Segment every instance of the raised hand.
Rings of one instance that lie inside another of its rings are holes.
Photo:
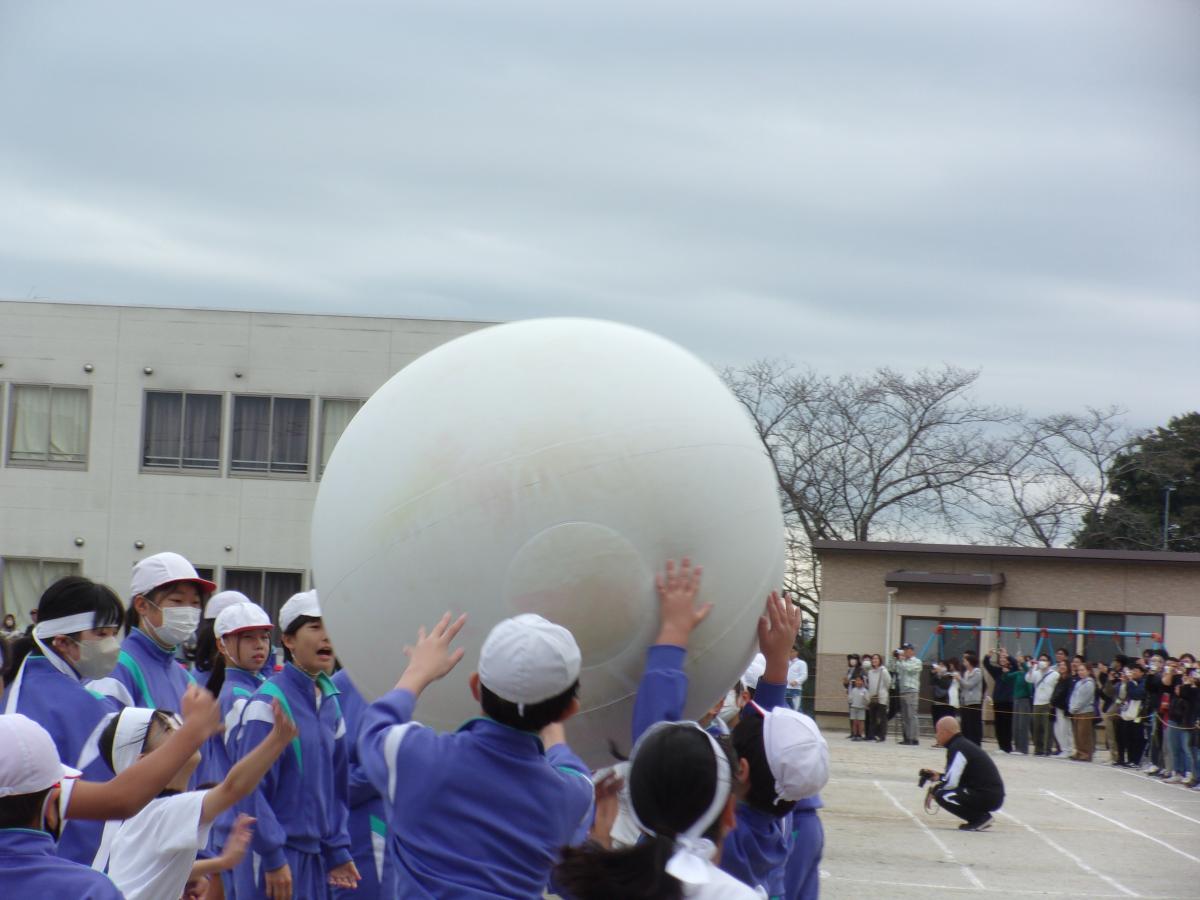
[[[190,684],[181,699],[181,713],[185,727],[201,731],[207,736],[219,733],[224,730],[219,702],[210,692],[194,684]]]
[[[625,782],[615,771],[611,770],[594,783],[595,799],[595,814],[589,837],[603,848],[611,849],[611,831],[619,811],[619,793]]]
[[[766,660],[766,667],[763,676],[769,682],[782,684],[786,682],[790,651],[793,646],[800,627],[800,610],[798,606],[780,596],[778,592],[772,592],[768,597],[764,614],[759,618],[758,627],[759,648]]]
[[[689,559],[685,557],[677,570],[673,560],[667,560],[664,572],[656,575],[656,587],[660,608],[660,631],[655,643],[687,647],[691,632],[705,619],[712,609],[712,603],[706,603],[697,607],[694,603],[700,587],[702,568],[698,566],[693,568]]]
[[[257,819],[245,814],[239,814],[226,839],[221,855],[223,869],[230,870],[236,868],[241,862],[251,842],[253,831],[252,826]]]
[[[465,651],[461,648],[451,650],[450,645],[454,638],[464,626],[467,618],[465,613],[451,623],[451,613],[447,612],[427,634],[424,626],[420,627],[416,644],[403,647],[404,652],[409,658],[409,663],[395,688],[411,690],[417,696],[430,684],[448,674],[461,659]]]

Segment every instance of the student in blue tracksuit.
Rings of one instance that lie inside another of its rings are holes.
[[[246,809],[257,819],[249,856],[233,873],[237,900],[286,896],[315,900],[331,897],[330,887],[353,888],[361,878],[352,858],[348,830],[346,726],[340,708],[338,690],[329,676],[336,660],[324,628],[316,591],[295,594],[283,605],[278,619],[288,660],[282,671],[260,687],[243,709],[237,756],[246,757],[273,729],[272,701],[277,700],[299,729],[299,738],[273,765],[255,793],[253,806]]]
[[[427,636],[423,627],[396,688],[364,710],[358,746],[360,761],[387,808],[391,881],[384,895],[412,900],[438,897],[540,900],[560,853],[592,810],[593,788],[587,767],[567,748],[563,723],[580,708],[577,696],[582,654],[569,631],[536,615],[526,614],[502,621],[491,630],[481,649],[478,671],[468,678],[472,694],[480,703],[483,715],[464,724],[457,732],[441,734],[412,720],[420,692],[455,668],[464,651],[449,649],[466,616],[452,623],[447,613]]]
[[[194,661],[192,668],[193,676],[214,695],[219,695],[222,686],[223,668],[220,664],[222,656],[215,630],[216,619],[225,608],[241,603],[252,603],[249,597],[239,591],[225,590],[211,595],[203,606],[202,617],[195,635],[193,655]]]
[[[387,846],[386,811],[380,794],[369,781],[358,757],[357,741],[366,704],[344,668],[335,674],[331,679],[340,692],[339,700],[346,725],[346,740],[348,751],[348,779],[349,833],[353,858],[362,879],[355,890],[336,888],[333,892],[334,898],[356,898],[360,900],[383,900],[387,895],[382,892]]]
[[[44,900],[61,897],[82,900],[121,900],[122,894],[105,875],[85,865],[61,857],[55,853],[54,837],[61,824],[58,817],[60,784],[79,775],[78,771],[61,764],[50,735],[33,720],[19,714],[0,715],[0,747],[4,747],[4,758],[0,762],[0,890],[6,900]]]
[[[823,805],[819,793],[797,801],[790,818],[791,844],[785,870],[782,896],[788,900],[816,900],[819,895],[819,867],[824,845],[824,831],[818,811]]]
[[[120,646],[118,635],[124,612],[118,597],[108,587],[77,576],[68,576],[52,584],[39,599],[39,621],[30,635],[19,639],[13,647],[9,685],[2,708],[4,713],[22,713],[40,724],[52,737],[59,755],[91,781],[108,781],[114,774],[100,757],[97,738],[118,707],[102,696],[83,687],[85,679],[105,676],[115,665]],[[101,842],[103,822],[71,820],[65,825],[58,849],[60,856],[91,866]]]
[[[255,604],[245,601],[225,606],[213,622],[214,645],[220,655],[211,668],[210,686],[217,679],[221,685],[218,696],[224,728],[223,733],[213,735],[206,744],[195,782],[200,786],[223,782],[233,765],[240,730],[242,709],[267,680],[260,673],[270,654],[273,626],[267,613]],[[224,849],[227,837],[239,811],[246,811],[247,804],[243,803],[236,809],[230,809],[214,820],[208,851],[218,856]],[[233,872],[221,871],[227,897],[233,895]]]
[[[748,782],[746,793],[738,808],[736,828],[725,837],[719,867],[751,887],[773,890],[772,897],[787,892],[785,868],[793,848],[789,817],[795,802],[777,797],[779,759],[771,761],[763,726],[776,709],[802,721],[807,719],[784,705],[789,652],[799,627],[799,608],[773,594],[759,623],[759,647],[765,659],[765,670],[755,685],[745,685],[754,697],[743,708],[731,733],[734,747],[747,770]],[[647,666],[634,703],[634,740],[655,722],[676,720],[682,713],[688,686],[683,664],[690,633],[708,613],[710,606],[695,608],[695,598],[699,590],[700,569],[692,570],[686,558],[677,572],[671,562],[657,583],[662,616],[659,637],[647,654]],[[816,768],[827,773],[827,760]],[[801,728],[815,730],[807,721]]]
[[[122,706],[134,706],[178,711],[183,694],[196,680],[175,657],[176,649],[196,631],[203,603],[215,587],[213,583],[199,577],[191,564],[177,553],[163,552],[143,559],[134,566],[131,588],[132,599],[125,624],[127,634],[116,667],[110,676],[90,682],[90,688],[113,698]]]

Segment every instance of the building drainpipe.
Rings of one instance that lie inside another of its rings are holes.
[[[890,660],[890,654],[893,648],[892,637],[892,605],[893,599],[899,589],[895,587],[888,587],[886,593],[886,611],[885,634],[885,653]]]

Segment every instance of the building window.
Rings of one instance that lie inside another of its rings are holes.
[[[303,475],[308,474],[311,400],[303,398],[269,397],[238,395],[234,397],[230,472],[241,474]]]
[[[194,566],[198,576],[207,581],[215,583],[215,567]]]
[[[1164,616],[1159,614],[1133,614],[1090,612],[1085,614],[1085,629],[1139,632],[1144,637],[1085,636],[1085,657],[1091,661],[1110,661],[1115,655],[1140,656],[1143,650],[1153,648],[1157,642],[1150,635],[1156,633],[1162,635],[1164,627]]]
[[[319,473],[323,473],[335,446],[348,424],[362,406],[364,401],[326,398],[322,398],[320,413],[321,417],[320,438],[320,462]]]
[[[83,468],[87,461],[90,411],[90,391],[86,388],[56,387],[45,385],[12,385],[10,409],[10,431],[8,460],[10,464]]]
[[[31,611],[37,608],[42,593],[53,583],[64,576],[80,574],[80,563],[76,561],[52,560],[29,558],[6,557],[0,560],[0,606],[5,614],[11,613],[16,618],[18,629],[22,630],[32,622]]]
[[[243,593],[267,611],[273,622],[278,622],[279,609],[289,597],[303,589],[303,571],[274,571],[257,569],[224,568],[221,590],[236,590]]]
[[[1000,608],[999,625],[1023,629],[1021,634],[1002,633],[997,636],[997,644],[1005,647],[1012,653],[1018,655],[1032,654],[1040,640],[1039,629],[1046,628],[1073,629],[1077,627],[1077,612],[1073,610],[1043,610]],[[1048,638],[1053,648],[1065,648],[1072,654],[1076,653],[1077,641],[1076,636],[1050,634]]]
[[[218,471],[220,466],[222,395],[175,392],[146,391],[143,427],[143,467],[149,469]]]
[[[902,643],[912,643],[916,653],[920,654],[925,650],[922,661],[928,663],[939,659],[962,658],[962,654],[968,650],[979,653],[979,632],[974,630],[968,631],[946,631],[940,637],[936,635],[935,629],[938,624],[951,624],[980,625],[980,619],[964,619],[909,617],[902,617]]]

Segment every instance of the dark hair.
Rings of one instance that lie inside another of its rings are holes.
[[[38,792],[0,797],[0,829],[19,828],[28,828],[32,822],[40,816],[48,794],[51,788],[47,788]]]
[[[309,623],[321,621],[320,617],[301,615],[296,617],[282,633],[284,635],[294,635],[303,627]],[[289,648],[283,643],[284,656],[285,662],[291,662],[293,658]]]
[[[963,658],[964,663],[969,662],[972,668],[977,668],[979,664],[979,660],[977,654],[972,651],[968,650],[963,653],[962,659]]]
[[[120,714],[113,716],[101,733],[98,740],[98,749],[101,757],[108,767],[115,772],[113,760],[114,745]],[[157,722],[161,728],[169,729],[172,724],[172,718],[175,714],[169,710],[154,709],[139,749],[139,754],[146,752],[153,727]]]
[[[224,681],[225,673],[224,658],[219,649],[215,632],[215,619],[203,617],[195,635],[194,654],[194,667],[197,672],[210,672],[206,687],[214,696],[219,694]]]
[[[517,704],[501,698],[480,682],[480,704],[485,715],[501,724],[524,731],[539,732],[548,725],[560,721],[573,701],[578,697],[579,682],[577,679],[568,689],[553,697],[535,704],[526,704],[522,715]]]
[[[752,808],[778,818],[790,812],[795,805],[795,801],[777,801],[776,796],[775,779],[768,762],[763,735],[764,718],[756,712],[744,709],[731,734],[733,747],[739,758],[747,761],[749,768],[749,785],[742,801]]]
[[[120,627],[124,617],[124,609],[117,595],[105,585],[81,576],[65,576],[52,583],[41,595],[37,609],[39,621],[47,621],[73,615],[91,612],[95,614],[94,627]],[[5,677],[6,681],[13,680],[26,656],[37,647],[32,636],[33,626],[27,632],[13,642],[7,655],[8,667]]]
[[[717,770],[709,738],[691,723],[675,723],[650,734],[640,746],[628,777],[630,797],[640,822],[655,833],[632,846],[609,851],[592,844],[562,849],[562,861],[553,873],[556,885],[576,900],[603,900],[618,897],[628,900],[675,900],[682,897],[682,884],[664,872],[673,851],[674,838],[698,820],[713,800],[717,782]],[[737,772],[737,758],[726,739],[717,739],[730,764],[732,774]],[[719,815],[704,835],[715,843],[719,843],[722,819]]]

